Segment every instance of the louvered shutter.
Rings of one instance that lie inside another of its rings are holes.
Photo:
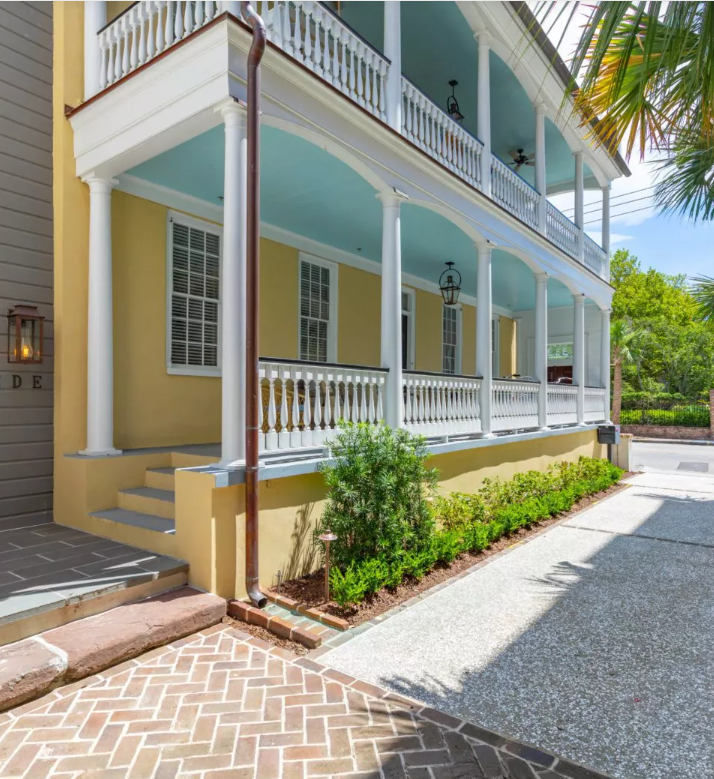
[[[330,314],[330,270],[321,265],[301,260],[300,265],[300,359],[312,362],[326,362],[328,355],[328,345]]]
[[[170,321],[170,364],[177,367],[218,368],[218,323],[220,276],[220,235],[171,219],[171,247],[172,279]]]

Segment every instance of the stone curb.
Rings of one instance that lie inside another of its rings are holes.
[[[308,629],[292,625],[287,621],[277,616],[272,616],[251,605],[239,600],[230,600],[227,605],[228,615],[249,624],[264,628],[276,636],[294,641],[310,649],[316,649],[322,645],[322,638],[314,632]],[[284,606],[283,602],[276,605]]]
[[[351,626],[348,621],[320,611],[312,607],[308,607],[289,597],[278,594],[264,588],[263,593],[271,602],[295,613],[309,618],[315,621],[337,630],[344,631],[350,630]]]
[[[0,647],[0,711],[17,706],[47,693],[58,686],[84,678],[160,646],[219,623],[226,614],[226,600],[186,586],[136,602],[120,606],[98,615],[79,620],[18,642]]]

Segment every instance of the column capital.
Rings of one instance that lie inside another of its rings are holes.
[[[110,193],[112,189],[119,184],[118,180],[108,176],[100,176],[92,172],[81,178],[82,182],[88,185],[91,193]]]
[[[534,276],[537,284],[546,284],[549,277],[549,274],[545,272],[534,272]]]
[[[496,247],[489,239],[483,238],[482,239],[474,240],[473,243],[476,249],[479,254],[488,252],[489,253]]]
[[[611,309],[607,308],[601,308],[600,311],[602,317],[609,317],[611,314]]]
[[[583,157],[583,151],[581,150],[577,150],[572,152],[573,156],[576,160],[581,160]]]
[[[573,299],[576,304],[580,303],[580,304],[584,305],[586,295],[583,293],[578,293],[580,292],[576,293],[572,293],[572,295]]]
[[[608,183],[602,186],[601,189],[603,191],[608,191],[608,193],[611,189],[611,182],[608,182]]]
[[[491,34],[486,30],[481,30],[474,33],[473,37],[481,46],[490,47],[490,42],[492,38]]]
[[[380,200],[385,208],[393,207],[399,207],[401,203],[409,200],[409,196],[401,192],[395,188],[391,188],[391,189],[376,193],[375,197]]]
[[[533,104],[534,109],[536,114],[543,115],[545,114],[547,108],[547,104],[541,99],[537,99]]]
[[[223,119],[225,124],[235,124],[240,123],[245,124],[247,121],[247,107],[245,103],[236,99],[230,98],[217,105],[214,109],[216,113],[220,113]]]

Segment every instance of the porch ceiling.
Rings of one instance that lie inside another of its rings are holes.
[[[459,83],[455,92],[464,118],[463,126],[476,136],[478,67],[477,58],[478,47],[471,28],[455,2],[401,2],[402,44],[402,71],[443,110],[451,90],[448,82],[455,78]],[[506,163],[510,162],[509,150],[523,148],[526,155],[535,151],[535,120],[533,107],[525,91],[507,63],[491,51],[490,56],[492,151]],[[557,128],[548,119],[546,126],[547,188],[549,193],[574,190],[575,165],[571,151]],[[375,47],[383,52],[384,20],[383,2],[356,2],[348,0],[339,4],[341,17]],[[517,172],[534,186],[534,168],[525,165]],[[597,180],[586,165],[585,187],[597,187]],[[430,53],[425,56],[424,45],[428,41]]]
[[[381,262],[382,207],[372,187],[346,164],[310,142],[272,127],[263,126],[261,136],[261,217],[264,222],[377,263]],[[466,294],[476,296],[476,253],[470,238],[445,218],[429,210],[407,203],[402,208],[402,263],[404,272],[432,282],[437,282],[447,260],[454,261],[463,277],[463,289]],[[128,171],[133,176],[220,207],[223,192],[224,134],[222,127],[217,127]],[[535,295],[533,274],[522,261],[505,251],[495,249],[493,259],[493,303],[508,310],[527,310],[534,307]],[[549,302],[550,306],[567,305],[572,301],[566,288],[561,283],[553,288]]]

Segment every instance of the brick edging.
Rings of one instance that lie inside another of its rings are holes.
[[[322,645],[322,638],[316,633],[308,629],[292,625],[287,621],[277,616],[271,615],[262,610],[242,601],[233,599],[228,601],[227,610],[229,616],[255,626],[263,628],[279,637],[294,641],[310,649],[316,649]]]
[[[332,615],[322,612],[315,608],[306,606],[291,598],[273,592],[267,589],[263,589],[263,594],[273,603],[300,615],[307,617],[315,621],[340,631],[348,631],[352,626],[348,621]]]

